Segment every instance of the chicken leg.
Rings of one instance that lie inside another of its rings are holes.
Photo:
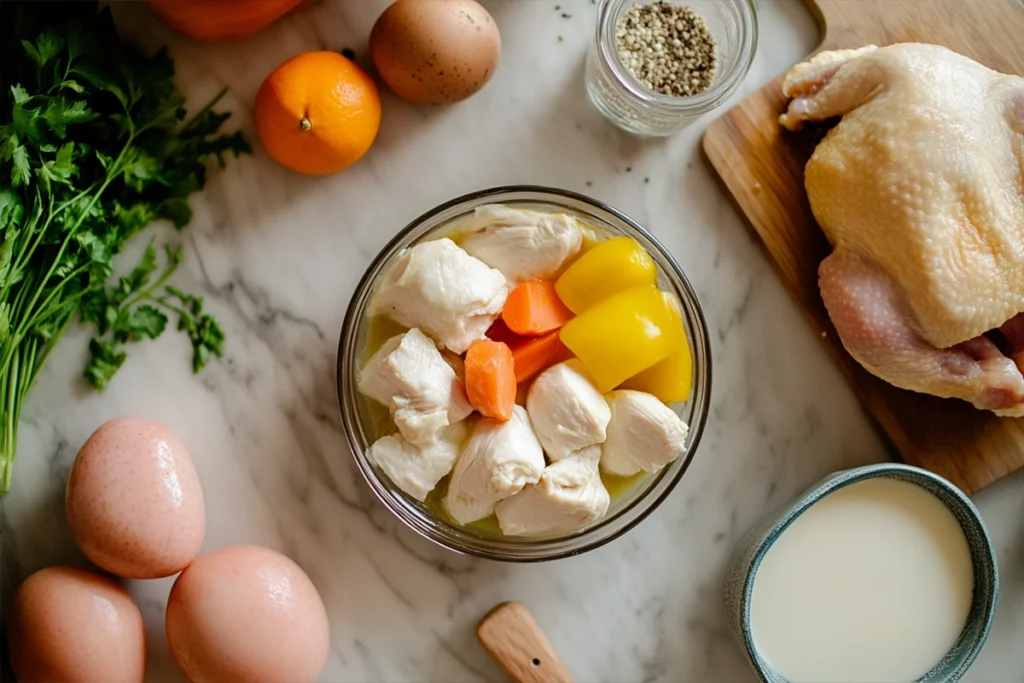
[[[913,317],[905,297],[891,279],[876,266],[866,263],[848,251],[838,251],[826,258],[819,268],[820,291],[831,318],[847,351],[870,372],[901,388],[919,391],[946,398],[961,398],[980,408],[1007,415],[1024,415],[1024,313],[1006,323],[1007,355],[991,339],[983,335],[949,348],[937,348],[926,341],[912,326]]]

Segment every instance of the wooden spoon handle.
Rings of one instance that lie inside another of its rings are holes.
[[[573,678],[560,660],[541,629],[525,605],[517,602],[505,602],[498,605],[482,618],[477,627],[477,636],[484,649],[502,666],[512,679],[518,683],[573,683]]]

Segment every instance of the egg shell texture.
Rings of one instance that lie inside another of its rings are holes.
[[[145,657],[145,634],[141,613],[127,591],[111,578],[78,568],[60,566],[43,569],[28,577],[17,590],[7,627],[11,665],[17,680],[26,683],[33,681],[52,681],[58,683],[140,683],[144,679]]]
[[[501,50],[500,33],[493,19],[486,9],[473,0],[396,0],[378,19],[371,32],[370,41],[371,56],[381,78],[394,93],[409,103],[431,105],[452,103],[465,99],[483,87],[496,70]]]
[[[125,416],[111,420],[96,430],[81,449],[72,468],[67,487],[66,512],[74,539],[86,556],[99,567],[125,578],[146,579],[164,577],[179,572],[192,561],[201,546],[205,532],[204,503],[200,482],[184,444],[163,423],[144,417]]]
[[[313,584],[299,566],[287,557],[269,549],[255,546],[232,546],[213,551],[198,558],[177,579],[170,593],[166,614],[166,630],[171,650],[180,667],[193,683],[311,683],[317,679],[325,663],[329,644],[329,627],[325,608]]]

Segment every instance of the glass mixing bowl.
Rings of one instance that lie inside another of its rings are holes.
[[[374,493],[402,522],[425,538],[454,551],[501,561],[524,562],[549,560],[579,554],[613,540],[638,524],[668,496],[685,472],[696,451],[707,418],[711,386],[711,359],[707,327],[697,297],[677,262],[658,241],[626,215],[591,198],[563,190],[528,186],[511,186],[480,191],[451,200],[423,214],[398,233],[375,258],[356,287],[345,317],[339,345],[337,372],[338,391],[345,434],[359,470]],[[658,287],[673,294],[681,303],[685,332],[693,355],[693,380],[689,401],[672,406],[689,426],[685,453],[658,473],[641,476],[619,491],[614,491],[608,514],[600,520],[567,533],[540,537],[509,537],[478,526],[459,527],[436,508],[407,496],[365,455],[368,448],[378,436],[380,409],[357,390],[358,373],[367,358],[366,347],[371,325],[366,310],[376,284],[404,248],[448,233],[451,223],[472,214],[479,205],[496,204],[546,211],[569,213],[608,236],[628,235],[644,246],[659,267]]]

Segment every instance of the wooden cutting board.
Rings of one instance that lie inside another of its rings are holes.
[[[1024,466],[1024,419],[998,418],[961,401],[940,399],[898,389],[868,374],[843,349],[820,298],[816,267],[831,249],[812,216],[803,188],[803,168],[822,132],[787,133],[780,128],[776,119],[785,108],[780,76],[711,124],[704,137],[704,150],[759,237],[784,282],[840,364],[852,386],[905,461],[940,474],[971,493]],[[824,35],[820,49],[852,48],[871,43],[879,45],[913,41],[941,44],[1004,73],[1024,74],[1024,3],[1017,0],[806,0]]]

